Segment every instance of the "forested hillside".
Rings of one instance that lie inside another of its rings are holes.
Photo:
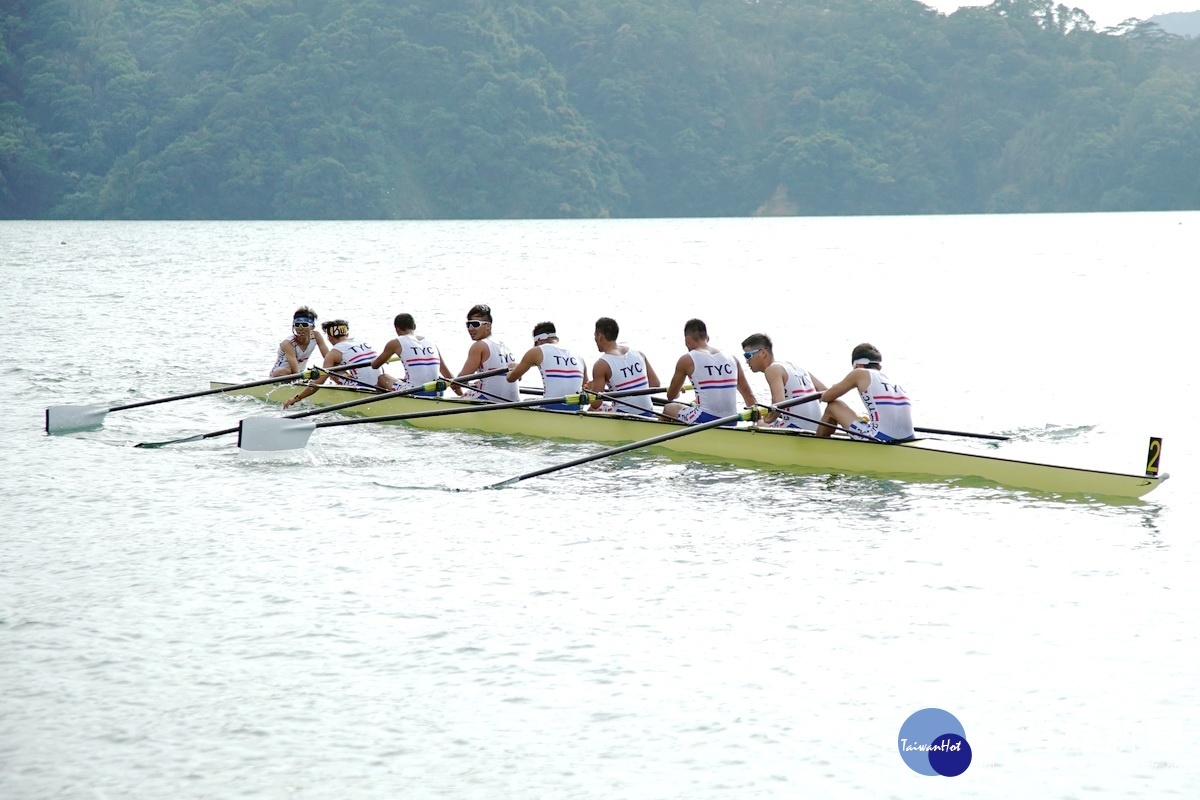
[[[291,218],[477,218],[923,213],[1200,208],[1200,44],[1137,21],[1099,32],[1084,13],[1042,0],[1006,0],[944,16],[912,0],[95,0],[0,0],[0,218],[208,219]]]

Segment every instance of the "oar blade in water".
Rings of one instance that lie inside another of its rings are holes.
[[[258,416],[240,420],[238,445],[240,449],[250,451],[280,451],[304,448],[316,427],[316,423],[304,420],[265,416]]]
[[[46,408],[46,432],[50,434],[101,427],[109,409],[105,406],[93,405],[63,405]]]

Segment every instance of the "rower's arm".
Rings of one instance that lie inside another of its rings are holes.
[[[511,383],[517,382],[528,370],[537,365],[541,364],[543,357],[543,350],[539,347],[533,347],[525,353],[520,361],[509,370],[506,380]]]
[[[772,363],[764,372],[771,396],[770,404],[775,405],[785,399],[786,370],[780,363]],[[766,423],[773,423],[779,416],[779,411],[771,410],[764,419]]]
[[[314,394],[317,390],[316,385],[322,384],[328,379],[328,372],[321,372],[312,384],[301,391],[301,392],[284,403],[283,408],[286,409],[300,401]],[[342,353],[338,350],[331,350],[326,356],[322,365],[327,369],[336,366],[342,361]]]
[[[684,383],[695,368],[693,360],[689,354],[684,354],[677,362],[674,374],[667,391],[667,401],[674,401],[681,393]]]
[[[289,340],[283,340],[280,344],[280,351],[284,354],[290,373],[293,374],[299,373],[302,369],[298,359],[294,344]]]
[[[463,367],[455,377],[470,375],[483,371],[482,366],[487,356],[488,348],[482,341],[472,343],[469,349],[467,357]]]
[[[822,402],[829,403],[841,397],[852,389],[859,389],[866,388],[861,384],[864,377],[869,381],[869,377],[864,369],[854,369],[849,373],[840,381],[833,386],[824,391],[820,399]]]
[[[735,361],[738,374],[737,387],[744,401],[746,406],[751,408],[755,406],[757,402],[756,398],[741,366],[740,362]]]
[[[388,362],[392,357],[400,355],[399,351],[401,347],[398,339],[394,339],[389,341],[385,347],[375,358],[371,363],[371,368],[378,369]]]
[[[647,372],[647,379],[650,386],[658,386],[660,385],[658,377],[645,354],[639,351],[640,354],[645,364]]]
[[[585,383],[589,392],[603,392],[610,378],[611,369],[607,361],[602,359],[597,361],[593,369],[591,382]],[[602,398],[594,397],[588,407],[592,410],[598,410],[601,406],[602,402]]]
[[[328,356],[330,349],[328,343],[320,330],[314,327],[313,332],[319,350],[323,356]]]

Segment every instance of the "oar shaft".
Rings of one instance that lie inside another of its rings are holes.
[[[425,385],[398,392],[387,392],[380,394],[374,394],[368,397],[285,415],[284,418],[293,419],[300,419],[315,415],[324,414],[345,409],[368,404],[393,397],[405,396],[418,393],[425,390]],[[442,379],[455,383],[495,376],[507,372],[507,368],[499,368],[456,379]]]
[[[1010,441],[1011,437],[1001,435],[976,433],[948,430],[918,427],[913,428],[916,432],[954,436],[992,440],[999,441]]]
[[[601,452],[523,474],[492,485],[486,488],[499,488],[532,478],[541,476],[608,457],[658,444],[678,438],[736,422],[742,418],[742,412],[697,425],[686,426],[658,436],[609,449]]]
[[[307,377],[311,371],[307,370],[301,372],[212,389],[204,390],[163,398],[143,401],[111,407],[106,410],[112,412],[154,405],[169,402],[206,396],[290,381]],[[340,365],[325,371],[332,372],[340,372],[352,367]]]
[[[338,427],[348,425],[398,421],[511,409],[528,408],[543,405],[574,402],[582,393],[555,397],[543,397],[530,400],[501,403],[474,404],[457,407],[351,419],[329,421],[315,424],[316,428]],[[661,387],[651,387],[610,394],[615,397],[633,396],[663,391]]]

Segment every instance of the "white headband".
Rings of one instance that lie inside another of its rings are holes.
[[[867,358],[858,358],[851,363],[855,366],[865,366],[873,363],[877,363],[875,359]]]
[[[536,344],[553,338],[557,338],[555,333],[541,333],[534,336],[533,339]]]

